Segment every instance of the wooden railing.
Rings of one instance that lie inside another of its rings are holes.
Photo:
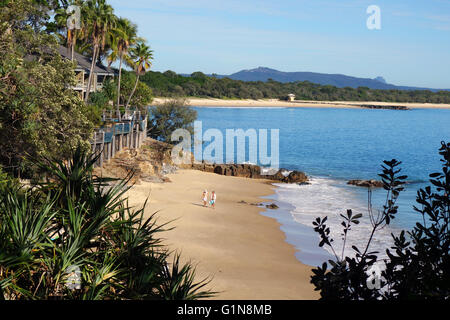
[[[143,116],[140,112],[127,110],[123,115],[120,115],[120,121],[113,116],[113,112],[110,113],[104,112],[102,118],[107,124],[107,125],[95,131],[91,142],[92,152],[96,154],[100,153],[100,157],[97,161],[96,166],[101,166],[115,156],[116,153],[121,151],[124,148],[135,149],[140,147],[147,134],[147,115]]]

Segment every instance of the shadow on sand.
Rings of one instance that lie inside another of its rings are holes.
[[[202,204],[194,203],[190,203],[193,205],[205,208],[211,208],[208,206],[203,206]]]

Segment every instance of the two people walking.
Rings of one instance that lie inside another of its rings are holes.
[[[215,191],[212,191],[210,198],[209,204],[214,210],[215,208],[215,204],[217,196],[216,195]],[[205,189],[202,194],[202,196],[203,206],[206,207],[208,202],[208,191]]]

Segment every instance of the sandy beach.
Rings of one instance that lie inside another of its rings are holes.
[[[361,108],[361,105],[398,106],[405,106],[411,109],[450,109],[450,104],[440,104],[418,103],[402,103],[380,102],[370,102],[348,101],[296,101],[292,102],[282,101],[275,99],[266,99],[254,100],[250,99],[240,100],[233,100],[206,98],[188,98],[187,100],[191,106],[214,107],[293,107],[316,108]],[[168,98],[155,98],[152,103],[156,105],[161,104],[168,100]]]
[[[250,204],[265,201],[259,197],[273,194],[273,187],[265,181],[244,178],[224,176],[192,170],[180,170],[176,173],[168,176],[172,182],[162,183],[141,182],[129,191],[130,205],[137,206],[142,205],[147,197],[151,197],[146,209],[146,216],[158,211],[158,224],[174,221],[169,225],[176,228],[166,232],[162,235],[170,249],[181,251],[183,261],[191,261],[197,265],[198,280],[212,275],[213,279],[208,288],[220,292],[214,299],[317,299],[319,296],[310,283],[311,267],[302,264],[295,257],[295,248],[285,242],[285,235],[276,221],[259,213],[262,209],[252,205],[239,203],[242,199]],[[201,194],[204,189],[210,191],[215,190],[217,194],[217,209],[205,208],[200,204]]]

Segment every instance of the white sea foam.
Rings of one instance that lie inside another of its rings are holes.
[[[341,223],[343,219],[340,214],[346,215],[347,209],[352,209],[354,214],[361,213],[363,216],[359,225],[354,225],[348,234],[345,253],[348,256],[354,256],[354,252],[351,246],[356,245],[362,252],[365,248],[372,229],[367,208],[367,200],[364,200],[364,195],[365,189],[358,189],[346,186],[345,181],[341,181],[325,178],[317,177],[313,177],[309,185],[283,184],[277,184],[277,197],[281,201],[291,204],[294,208],[291,212],[294,220],[299,223],[312,227],[312,222],[318,217],[323,217],[328,216],[327,224],[330,228],[330,235],[334,240],[333,245],[338,255],[340,255],[343,243],[341,234],[343,229]],[[369,251],[379,251],[378,257],[382,258],[385,257],[385,249],[392,245],[392,240],[391,233],[397,231],[389,227],[387,227],[376,232]],[[325,247],[326,250],[332,253],[331,248]],[[376,212],[376,206],[374,205],[374,212]]]

